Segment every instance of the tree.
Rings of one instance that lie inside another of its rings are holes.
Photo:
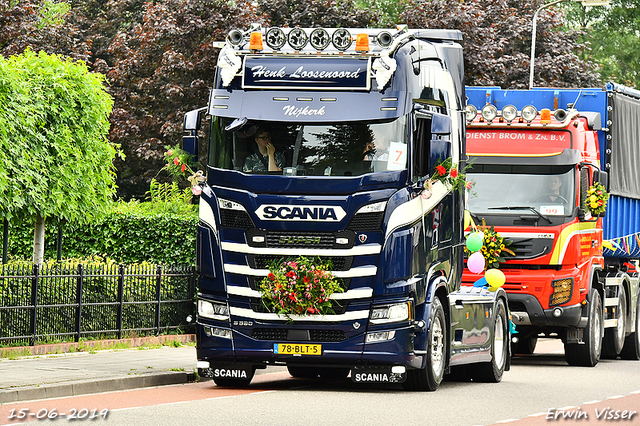
[[[230,2],[219,0],[167,0],[162,2],[145,3],[142,12],[142,22],[124,26],[114,37],[108,48],[108,54],[96,61],[95,69],[106,74],[110,83],[109,90],[116,102],[112,119],[113,128],[110,134],[110,140],[121,145],[128,160],[115,163],[119,173],[117,182],[121,190],[120,195],[126,198],[143,194],[148,190],[150,181],[163,166],[163,154],[167,145],[175,145],[181,138],[184,115],[187,111],[206,105],[213,80],[218,51],[213,45],[212,41],[223,41],[232,28],[247,29],[251,22],[260,22],[254,7],[249,1]],[[125,0],[110,0],[109,5],[115,5]]]
[[[585,59],[599,64],[600,68],[599,72],[603,81],[615,81],[633,87],[640,87],[640,64],[637,53],[640,49],[640,0],[613,0],[609,6],[601,7],[584,8],[574,4],[565,4],[569,25],[581,28],[588,33],[582,39],[591,47],[582,55]]]
[[[462,43],[465,57],[465,78],[468,85],[493,85],[505,88],[528,88],[533,13],[544,1],[538,0],[524,4],[515,0],[503,0],[495,2],[448,0],[434,0],[426,2],[411,0],[401,15],[401,20],[413,28],[447,28],[462,30],[464,39]],[[579,58],[578,53],[586,47],[577,40],[583,33],[578,30],[563,30],[564,16],[560,9],[550,8],[542,11],[537,22],[537,31],[535,69],[535,85],[561,87],[574,86],[583,87],[599,84],[599,77],[591,64]]]
[[[369,10],[359,8],[354,0],[310,0],[303,2],[296,0],[257,0],[259,12],[265,15],[269,26],[288,27],[325,27],[329,28],[346,27],[369,27],[374,21],[374,14]]]
[[[84,63],[41,51],[38,55],[29,49],[8,59],[0,57],[0,101],[3,106],[0,110],[0,161],[4,166],[0,171],[0,215],[11,220],[35,220],[34,245],[34,263],[42,263],[45,221],[49,218],[77,223],[84,223],[101,214],[115,193],[113,161],[118,147],[106,140],[109,127],[108,119],[113,103],[104,86],[105,81],[103,75],[90,73]]]

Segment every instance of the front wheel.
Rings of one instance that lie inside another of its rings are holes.
[[[585,328],[583,332],[583,337],[584,343],[580,344],[574,343],[571,344],[565,343],[565,359],[569,365],[593,367],[598,363],[601,355],[602,345],[603,326],[602,303],[601,297],[598,291],[594,290],[593,296],[589,308],[589,317]]]
[[[502,299],[499,299],[496,304],[495,311],[494,326],[492,348],[492,361],[478,364],[469,370],[473,380],[481,382],[496,383],[501,381],[507,362],[509,341],[508,336],[508,325],[505,305]]]
[[[605,330],[602,351],[602,358],[615,359],[622,351],[625,341],[625,331],[627,311],[626,293],[623,285],[620,285],[618,293],[618,303],[616,307],[616,314],[617,324],[615,328],[609,328]]]
[[[447,327],[443,308],[440,300],[436,297],[432,303],[430,315],[430,326],[428,332],[427,340],[428,344],[426,358],[426,365],[424,369],[408,370],[406,380],[403,384],[403,387],[408,390],[423,391],[435,391],[441,383],[444,374],[446,357]]]

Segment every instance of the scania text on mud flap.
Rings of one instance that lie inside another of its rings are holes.
[[[444,160],[453,167],[464,168],[464,95],[461,32],[449,30],[263,28],[256,24],[248,31],[233,30],[220,48],[217,70],[208,106],[186,114],[183,147],[196,154],[203,133],[207,135],[207,179],[201,185],[197,251],[198,284],[197,353],[199,374],[213,378],[218,385],[248,386],[255,371],[274,365],[286,366],[293,377],[347,378],[359,383],[400,383],[409,390],[436,390],[446,373],[471,363],[475,379],[498,382],[509,365],[509,334],[506,292],[462,288],[464,191],[440,181],[424,184]]]

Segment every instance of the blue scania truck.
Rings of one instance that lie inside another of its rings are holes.
[[[425,182],[445,159],[459,168],[464,167],[465,137],[463,63],[460,32],[448,30],[408,30],[267,28],[254,25],[247,31],[233,30],[222,43],[208,106],[185,114],[183,147],[194,154],[207,137],[208,163],[199,203],[200,217],[197,239],[197,365],[200,376],[211,377],[220,386],[247,386],[257,370],[272,366],[286,366],[293,377],[347,379],[367,383],[399,383],[411,390],[436,390],[446,373],[463,372],[476,380],[498,382],[509,367],[509,322],[505,291],[461,286],[464,243],[463,227],[464,193],[437,180],[425,191]],[[322,315],[305,312],[299,315],[281,316],[263,303],[260,285],[274,263],[300,257],[332,262],[332,274],[340,280],[343,291],[331,294],[333,313]]]

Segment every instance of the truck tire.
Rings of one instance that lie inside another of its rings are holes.
[[[247,387],[253,379],[255,371],[255,368],[252,368],[250,373],[247,378],[241,378],[243,379],[235,378],[228,378],[214,377],[213,380],[217,386],[223,387],[242,388]]]
[[[625,342],[626,320],[627,312],[626,293],[623,285],[620,285],[618,296],[618,304],[616,308],[616,315],[618,320],[617,327],[605,329],[602,350],[602,358],[609,359],[615,359],[619,355],[623,348]]]
[[[495,311],[493,338],[491,347],[492,361],[468,367],[468,371],[474,381],[490,383],[496,383],[501,381],[507,361],[509,340],[508,335],[508,325],[505,305],[503,300],[499,299],[496,304]]]
[[[640,294],[637,299],[636,307],[635,326],[635,332],[632,333],[626,338],[624,346],[620,354],[621,358],[625,360],[640,360]]]
[[[530,355],[534,353],[537,344],[538,338],[537,334],[523,338],[519,338],[518,342],[512,345],[512,353],[515,354],[526,355]]]
[[[407,379],[403,384],[404,389],[416,391],[435,391],[442,381],[444,374],[446,362],[447,333],[448,329],[442,305],[439,299],[435,297],[432,303],[427,340],[428,344],[426,358],[426,365],[424,369],[407,370]]]
[[[598,363],[601,355],[602,345],[603,316],[602,311],[602,300],[599,291],[595,290],[589,308],[589,316],[588,321],[583,333],[584,344],[569,344],[565,343],[565,359],[569,365],[593,367]]]

